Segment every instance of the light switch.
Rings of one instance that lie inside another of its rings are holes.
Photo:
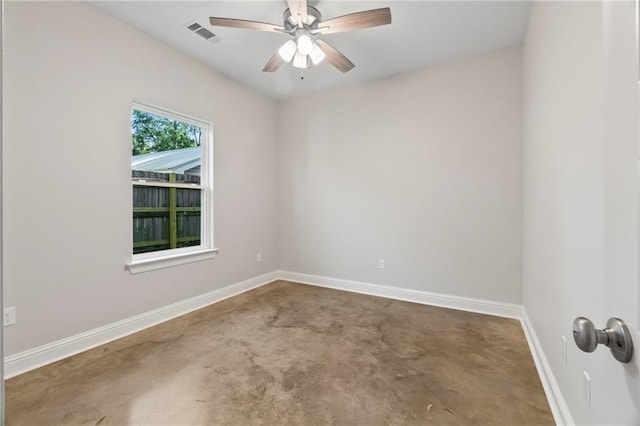
[[[584,385],[584,400],[586,405],[588,409],[591,409],[591,381],[590,377],[586,371],[583,371]]]

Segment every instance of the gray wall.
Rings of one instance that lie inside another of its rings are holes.
[[[6,3],[4,121],[4,284],[5,306],[17,307],[17,324],[5,329],[5,355],[9,355],[139,314],[262,274],[276,269],[276,141],[275,137],[276,105],[271,101],[84,3],[72,2],[12,2]],[[213,122],[215,154],[215,244],[221,251],[216,259],[132,276],[125,269],[131,250],[130,116],[133,98]],[[264,262],[256,263],[256,252],[263,252]]]
[[[284,270],[448,294],[521,304],[521,152],[522,86],[521,49],[510,49],[362,84],[281,102],[278,111],[279,146],[278,158],[279,266]],[[387,270],[378,270],[378,258],[386,258]]]

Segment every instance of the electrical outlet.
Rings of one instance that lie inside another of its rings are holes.
[[[564,364],[567,364],[567,340],[565,336],[561,336],[561,358]]]
[[[262,262],[263,258],[262,257],[262,253],[257,253],[256,258],[257,262]]]
[[[16,323],[16,314],[15,307],[9,307],[4,309],[3,314],[3,323],[4,327],[12,325]]]
[[[383,270],[386,269],[386,263],[385,259],[381,258],[380,260],[379,258],[379,269]]]

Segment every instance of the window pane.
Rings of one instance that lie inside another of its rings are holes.
[[[200,245],[201,235],[201,190],[197,189],[189,189],[179,188],[177,191],[177,239],[178,247],[185,247],[189,246]]]
[[[139,155],[197,147],[201,146],[202,128],[200,127],[154,114],[134,109],[132,115],[132,155],[136,156]]]
[[[144,180],[147,184],[155,182],[200,183],[201,160],[202,154],[200,143],[203,130],[197,126],[138,110],[133,110],[132,123],[132,168],[133,190],[133,254],[201,245],[201,189],[173,188],[135,185],[137,181]]]

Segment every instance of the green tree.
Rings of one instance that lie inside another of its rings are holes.
[[[134,109],[132,116],[132,154],[137,155],[200,146],[201,138],[201,128],[197,126],[192,125]]]

